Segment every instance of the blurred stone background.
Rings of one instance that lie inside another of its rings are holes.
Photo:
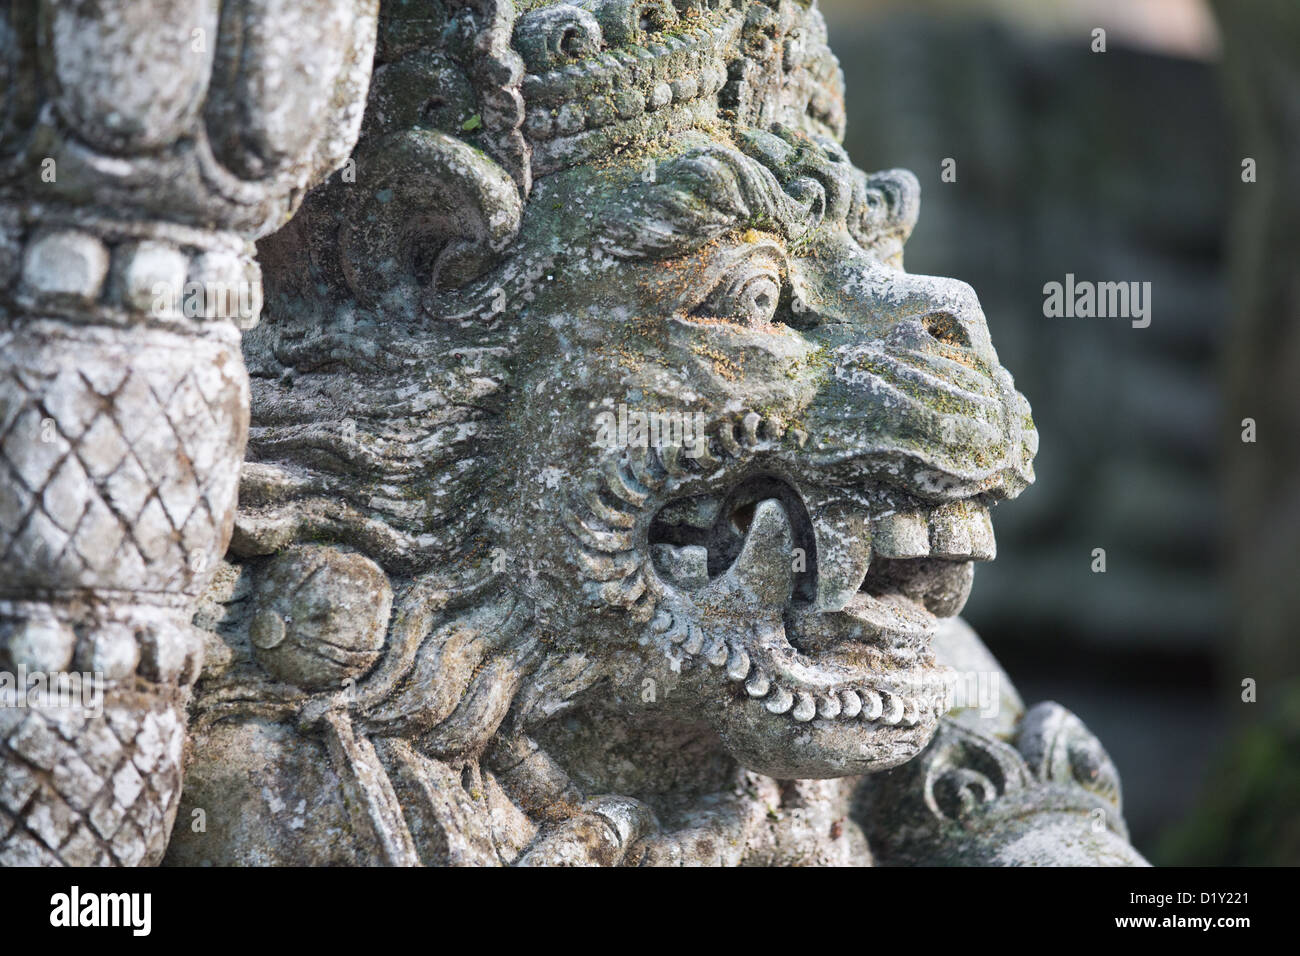
[[[1042,440],[1035,487],[994,515],[1000,558],[980,571],[966,615],[1007,666],[1027,700],[1055,699],[1077,712],[1106,744],[1123,774],[1126,812],[1135,844],[1157,864],[1300,863],[1300,694],[1283,692],[1298,663],[1289,629],[1300,565],[1300,482],[1293,467],[1300,443],[1295,382],[1300,354],[1295,212],[1300,111],[1298,4],[1291,0],[1230,0],[1223,22],[1204,0],[821,0],[849,89],[847,149],[862,168],[908,167],[922,180],[922,215],[907,252],[908,270],[964,278],[981,296],[999,354],[1032,404]],[[1142,330],[1121,319],[1043,317],[1043,284],[1078,280],[1151,282],[1152,322]],[[1250,414],[1262,430],[1257,444],[1242,444],[1240,420]],[[1241,182],[1243,156],[1258,159],[1260,183]],[[1259,681],[1258,703],[1241,701],[1244,677]],[[1094,548],[1105,548],[1107,573],[1091,572]],[[1106,29],[1107,52],[1091,51],[1095,27]],[[947,158],[955,160],[956,182],[940,179]],[[1273,286],[1276,296],[1234,293]]]

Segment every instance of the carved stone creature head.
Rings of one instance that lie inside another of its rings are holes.
[[[919,185],[906,171],[865,174],[842,151],[842,80],[817,9],[789,0],[584,0],[516,10],[496,2],[393,5],[383,20],[374,85],[356,164],[307,201],[303,214],[263,247],[268,319],[246,339],[254,418],[234,550],[250,558],[309,541],[361,551],[391,575],[397,592],[383,659],[357,686],[362,723],[372,732],[415,736],[430,753],[478,752],[497,733],[524,734],[585,694],[709,729],[745,767],[779,777],[834,777],[895,766],[925,747],[947,707],[947,683],[929,645],[938,619],[961,611],[976,562],[994,557],[989,507],[1029,484],[1037,441],[1027,404],[998,360],[976,295],[965,283],[903,273],[901,249],[917,218]]]

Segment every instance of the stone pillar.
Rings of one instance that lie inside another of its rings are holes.
[[[0,670],[9,675],[0,709],[0,864],[155,864],[162,856],[179,800],[187,696],[202,664],[202,642],[190,625],[193,603],[229,542],[248,421],[249,386],[240,351],[240,329],[257,322],[261,282],[252,241],[285,223],[306,190],[344,162],[356,138],[370,76],[377,0],[15,0],[0,12]]]

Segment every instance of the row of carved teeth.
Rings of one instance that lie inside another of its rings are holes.
[[[902,559],[928,557],[990,561],[996,557],[995,539],[988,507],[969,498],[932,506],[893,506],[872,516],[872,550],[881,557]],[[789,426],[779,418],[765,417],[753,410],[734,419],[721,421],[714,427],[718,449],[726,456],[737,458],[779,442],[788,435],[800,448],[806,446],[809,435],[800,428]]]
[[[897,559],[934,558],[953,561],[992,561],[996,553],[995,540],[988,508],[973,501],[958,501],[938,506],[928,510],[888,511],[872,519],[871,546],[873,558]],[[708,584],[708,551],[703,545],[676,545],[657,543],[651,546],[657,570],[679,587],[690,591]],[[711,526],[714,520],[710,517],[704,527]]]
[[[927,507],[919,505],[891,507],[872,516],[872,550],[879,558],[908,559],[929,557],[956,560],[993,561],[996,556],[996,544],[989,508],[975,500],[965,499]],[[802,429],[787,426],[783,421],[751,411],[734,420],[724,420],[715,427],[717,445],[724,455],[737,458],[774,444],[788,435],[801,447],[806,445],[809,436]]]
[[[747,450],[768,443],[778,441],[788,434],[801,447],[807,442],[807,434],[802,429],[789,427],[782,420],[772,417],[765,417],[751,410],[735,421],[722,421],[717,428],[717,436],[724,452],[734,457],[743,453]]]
[[[773,715],[788,714],[797,722],[809,722],[815,718],[852,720],[857,719],[892,726],[914,726],[929,712],[941,717],[950,708],[946,689],[932,696],[922,694],[909,696],[862,687],[817,693],[788,689],[753,664],[745,648],[718,637],[709,638],[697,625],[676,625],[670,612],[660,607],[650,629],[661,636],[666,656],[678,667],[687,660],[722,668],[728,680],[742,684],[748,697],[761,701],[765,709]]]
[[[921,508],[890,510],[872,517],[871,547],[874,555],[894,559],[909,559],[930,557],[951,560],[992,561],[996,555],[996,544],[988,507],[971,500],[960,500],[925,509]]]
[[[706,470],[717,467],[724,458],[741,458],[760,450],[773,448],[787,439],[803,448],[809,436],[802,428],[791,426],[778,417],[765,417],[752,410],[735,418],[725,418],[708,428],[709,440],[704,454],[692,459],[682,455],[679,449],[663,449],[658,452],[667,472],[676,477],[688,472],[684,465],[691,463]]]
[[[873,519],[871,544],[873,557],[893,559],[935,558],[954,561],[992,561],[996,554],[996,545],[988,508],[970,501],[943,504],[928,511],[887,512]],[[700,545],[677,546],[657,542],[651,547],[656,556],[656,566],[679,586],[689,590],[708,584],[708,550]]]
[[[720,465],[725,457],[738,458],[762,449],[773,447],[787,437],[802,447],[808,439],[807,433],[796,427],[790,427],[778,418],[766,418],[752,411],[735,420],[725,419],[708,429],[709,437],[702,454],[692,458],[680,446],[653,447],[642,449],[639,458],[630,448],[624,460],[613,457],[607,459],[602,469],[605,487],[614,497],[630,506],[619,519],[618,527],[630,527],[631,517],[644,506],[650,492],[662,490],[668,480],[682,477],[693,471],[711,471]],[[588,497],[587,510],[595,517],[601,517],[602,508],[595,507]],[[585,545],[593,546],[593,542],[580,535],[580,539]],[[598,545],[596,550],[606,550]]]

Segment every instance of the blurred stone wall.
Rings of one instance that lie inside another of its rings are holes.
[[[901,15],[868,18],[831,7],[831,40],[846,73],[849,119],[846,147],[862,168],[909,167],[922,180],[922,214],[907,253],[908,271],[956,276],[972,283],[982,299],[999,353],[1032,403],[1042,442],[1036,487],[993,514],[1000,552],[996,564],[979,569],[967,616],[1007,665],[1028,699],[1052,697],[1077,711],[1110,748],[1124,776],[1127,810],[1137,846],[1148,853],[1161,829],[1186,815],[1199,794],[1224,725],[1226,675],[1219,669],[1228,626],[1220,564],[1223,524],[1216,461],[1227,422],[1217,378],[1228,307],[1224,244],[1229,190],[1239,166],[1228,153],[1227,123],[1214,64],[1110,46],[1106,54],[1091,53],[1088,32],[1048,43],[985,21]],[[1152,325],[1139,330],[1123,319],[1043,317],[1043,285],[1071,274],[1092,281],[1150,281]],[[1106,574],[1092,572],[1094,548],[1106,549]],[[940,179],[944,159],[955,159],[956,182]]]
[[[1227,536],[1228,585],[1231,593],[1231,644],[1226,648],[1236,700],[1232,707],[1234,734],[1216,759],[1212,780],[1196,812],[1168,835],[1160,852],[1172,862],[1190,864],[1208,860],[1228,864],[1300,865],[1300,644],[1295,639],[1300,597],[1300,398],[1297,394],[1297,369],[1300,365],[1300,129],[1300,5],[1291,0],[1216,0],[1214,7],[1224,39],[1223,77],[1229,97],[1234,161],[1249,158],[1256,166],[1253,182],[1235,182],[1229,254],[1233,293],[1222,367],[1229,426],[1220,443]],[[1243,443],[1239,426],[1246,417],[1256,421],[1255,442]],[[1239,685],[1253,681],[1250,695]]]

